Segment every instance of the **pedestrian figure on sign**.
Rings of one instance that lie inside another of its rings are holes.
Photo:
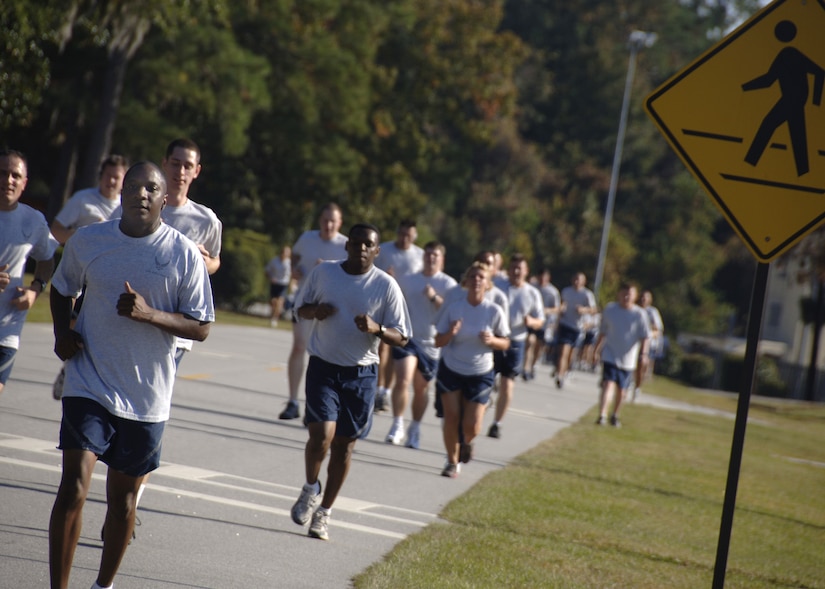
[[[796,48],[789,46],[781,50],[766,73],[742,85],[742,89],[746,91],[769,88],[778,80],[781,93],[781,97],[764,118],[745,157],[745,161],[753,166],[757,164],[777,128],[787,122],[798,176],[802,176],[809,171],[808,150],[804,110],[809,96],[808,74],[812,75],[814,84],[812,102],[814,106],[821,106],[825,70],[810,59]],[[777,39],[784,43],[789,43],[796,37],[797,29],[793,22],[784,19],[776,25],[774,32]]]

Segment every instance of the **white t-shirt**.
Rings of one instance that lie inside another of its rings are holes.
[[[114,415],[127,419],[148,422],[160,422],[168,419],[175,376],[175,336],[153,326],[118,316],[116,304],[126,281],[154,308],[163,311],[187,314],[200,321],[214,322],[214,309],[210,283],[204,261],[193,242],[164,223],[151,235],[140,238],[129,237],[120,230],[118,219],[81,228],[66,244],[61,261],[54,276],[52,287],[65,296],[78,297],[85,284],[85,299],[74,329],[81,335],[85,348],[66,363],[65,397],[81,397],[93,399]]]
[[[295,269],[301,274],[298,283],[298,289],[302,286],[311,270],[321,261],[338,261],[343,260],[348,256],[345,247],[348,240],[346,236],[337,232],[330,241],[326,241],[321,238],[319,230],[308,230],[302,234],[292,248],[293,257],[299,256],[299,260]]]
[[[423,269],[423,249],[413,243],[406,251],[399,248],[394,241],[388,241],[380,244],[380,252],[378,256],[375,260],[375,266],[389,273],[397,279],[414,273],[419,272]]]
[[[561,296],[559,290],[552,284],[549,284],[539,287],[542,297],[543,303],[545,308],[558,308],[561,303]],[[558,312],[556,313],[552,313],[546,316],[546,326],[551,327],[557,322],[558,316]]]
[[[163,222],[179,231],[197,245],[203,245],[212,257],[218,257],[221,251],[222,243],[222,223],[211,208],[188,199],[182,206],[165,206],[160,214]],[[193,346],[193,340],[178,337],[176,347],[186,350],[191,350]]]
[[[501,307],[485,299],[475,307],[469,303],[466,298],[452,302],[439,316],[436,328],[438,333],[447,333],[454,320],[462,320],[461,328],[441,351],[441,359],[449,369],[459,374],[468,376],[484,374],[491,371],[494,365],[493,350],[481,341],[480,336],[481,331],[490,331],[498,337],[509,337],[509,328],[504,313]]]
[[[560,323],[570,328],[582,330],[586,321],[585,315],[580,315],[577,311],[577,306],[595,307],[596,303],[594,293],[586,288],[577,289],[572,285],[564,288],[561,292],[561,300],[566,306],[560,317]]]
[[[296,296],[295,305],[296,310],[307,304],[329,303],[336,308],[336,312],[322,321],[312,320],[313,325],[307,348],[309,353],[327,362],[341,366],[371,365],[379,362],[378,349],[380,339],[375,335],[362,332],[357,328],[354,319],[357,315],[364,314],[388,328],[394,328],[408,337],[412,336],[411,320],[402,292],[396,281],[382,270],[373,267],[364,274],[352,275],[345,272],[340,262],[323,262],[312,269]]]
[[[95,223],[109,220],[120,217],[120,198],[108,199],[101,194],[98,188],[94,187],[81,190],[73,194],[54,219],[68,229],[74,229]]]
[[[537,288],[527,283],[518,288],[508,282],[507,291],[509,303],[509,324],[511,332],[510,338],[514,341],[523,341],[527,339],[528,334],[525,317],[539,318],[544,321],[544,307],[541,294]]]
[[[164,222],[182,233],[197,245],[203,244],[211,257],[218,257],[221,251],[222,229],[222,224],[213,210],[206,206],[188,199],[182,206],[165,206],[160,214]]]
[[[10,276],[10,282],[0,295],[0,346],[18,349],[20,338],[27,312],[18,310],[11,301],[18,296],[17,288],[22,286],[26,260],[30,257],[37,261],[46,261],[52,258],[58,243],[51,234],[44,217],[39,211],[19,202],[12,211],[0,211],[0,266],[10,265],[6,271]]]
[[[653,356],[663,353],[664,341],[664,336],[663,338],[664,328],[663,321],[660,312],[656,307],[650,305],[647,307],[641,307],[645,312],[648,319],[648,324],[651,330],[651,334],[650,351]],[[653,332],[654,328],[659,332],[654,335]]]
[[[642,309],[635,305],[629,309],[625,309],[616,302],[610,302],[601,313],[600,335],[605,338],[602,353],[602,362],[611,363],[624,370],[632,371],[636,368],[638,359],[640,343],[651,336],[646,315]]]
[[[507,295],[500,289],[496,286],[492,286],[485,294],[484,299],[502,308],[509,332],[509,300]],[[445,311],[448,305],[461,300],[466,299],[467,294],[467,290],[457,283],[455,287],[449,290],[444,298],[445,298],[436,321],[440,318],[441,312]]]
[[[418,346],[429,356],[434,359],[439,357],[439,349],[435,347],[435,340],[436,330],[434,325],[439,309],[425,294],[428,285],[432,286],[436,293],[443,298],[447,292],[457,284],[453,278],[443,272],[439,272],[432,276],[426,276],[420,272],[398,278],[399,285],[404,295],[412,321],[413,339]]]
[[[265,270],[268,277],[271,283],[284,286],[289,284],[291,280],[291,262],[290,258],[284,259],[278,256],[271,259],[268,263]]]

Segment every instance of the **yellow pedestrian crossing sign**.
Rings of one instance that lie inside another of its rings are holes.
[[[646,110],[678,155],[706,190],[758,260],[765,263],[781,255],[825,220],[825,107],[822,88],[825,83],[825,0],[775,0],[657,89],[646,101]]]

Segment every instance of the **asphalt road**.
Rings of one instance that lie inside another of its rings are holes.
[[[184,357],[176,386],[171,419],[165,433],[162,466],[153,474],[139,509],[140,526],[114,583],[118,589],[322,587],[326,589],[349,587],[351,578],[385,556],[397,542],[438,519],[441,508],[488,473],[501,468],[517,456],[577,420],[597,402],[596,375],[575,373],[561,392],[552,384],[547,367],[541,367],[534,382],[517,382],[513,405],[505,420],[499,441],[484,436],[477,439],[474,459],[455,480],[439,476],[445,458],[439,422],[429,410],[422,426],[422,447],[417,451],[384,443],[392,418],[387,412],[376,416],[369,438],[357,443],[352,469],[332,512],[329,542],[311,539],[288,516],[303,481],[303,451],[307,433],[299,420],[277,420],[287,398],[286,363],[292,334],[284,330],[214,325],[209,338]],[[52,352],[51,326],[44,324],[27,324],[12,375],[0,399],[0,588],[48,587],[48,519],[60,476],[61,454],[55,449],[62,408],[51,396],[51,384],[61,365]],[[101,552],[100,530],[105,510],[105,465],[98,464],[84,514],[84,527],[74,561],[71,586],[84,589],[94,582]],[[493,416],[488,410],[484,432]]]

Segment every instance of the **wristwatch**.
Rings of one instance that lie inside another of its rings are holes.
[[[34,278],[31,284],[38,283],[41,287],[41,293],[45,291],[46,289],[47,283],[44,281],[38,278]]]
[[[385,335],[386,329],[384,325],[383,324],[379,324],[378,336],[381,337]]]

